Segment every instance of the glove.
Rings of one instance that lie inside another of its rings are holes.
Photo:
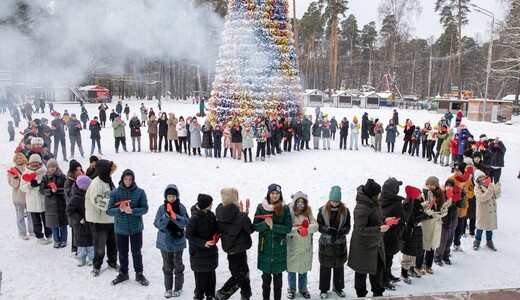
[[[38,187],[39,185],[36,179],[34,179],[30,181],[31,187]]]
[[[328,234],[332,236],[336,236],[338,232],[339,231],[335,228],[331,227],[330,226],[327,232]]]
[[[169,203],[167,203],[167,212],[168,212],[170,217],[175,220],[176,220],[176,216],[175,212],[174,212],[171,204]]]

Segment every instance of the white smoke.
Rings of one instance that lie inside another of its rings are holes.
[[[91,73],[122,74],[126,57],[146,61],[182,61],[197,65],[203,70],[212,67],[217,56],[215,45],[219,43],[224,21],[222,17],[213,12],[208,3],[197,7],[194,0],[86,0],[40,0],[24,1],[28,3],[30,20],[14,18],[15,22],[4,22],[15,14],[19,8],[20,0],[0,0],[0,70],[7,70],[15,72],[17,80],[32,82],[59,80],[79,80]]]

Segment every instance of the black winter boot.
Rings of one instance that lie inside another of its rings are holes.
[[[129,280],[129,276],[128,273],[124,273],[120,272],[117,276],[110,284],[114,286],[122,282]]]
[[[149,284],[149,282],[143,274],[142,272],[136,272],[135,279],[137,282],[143,286],[148,286]]]

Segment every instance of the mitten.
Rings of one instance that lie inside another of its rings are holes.
[[[34,179],[30,181],[31,188],[32,187],[38,187],[39,185],[36,179]]]
[[[169,203],[167,203],[167,207],[166,207],[170,217],[175,220],[176,220],[176,216],[175,212],[174,212],[171,204]]]

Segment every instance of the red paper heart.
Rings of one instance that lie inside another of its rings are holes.
[[[7,170],[7,172],[14,176],[18,176],[19,173],[18,172],[16,168],[15,167],[11,167],[11,168]]]
[[[421,192],[421,190],[415,187],[409,185],[405,187],[405,191],[407,196],[407,198],[411,199],[415,199],[420,198]]]
[[[309,222],[306,218],[301,224],[301,227],[308,228],[309,226]]]
[[[37,174],[33,172],[34,173],[27,173],[22,175],[22,180],[27,181],[25,182],[30,182],[35,179],[37,178]]]
[[[301,237],[306,237],[308,234],[308,229],[305,227],[301,226],[298,231]]]

